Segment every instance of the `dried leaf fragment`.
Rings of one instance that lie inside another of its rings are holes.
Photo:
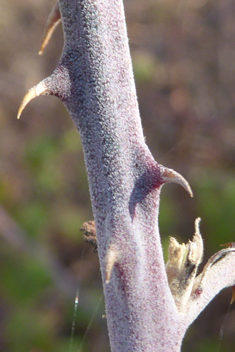
[[[199,229],[200,218],[195,219],[195,233],[192,240],[190,240],[185,244],[179,244],[175,238],[171,237],[168,250],[169,254],[168,261],[166,265],[166,271],[170,288],[176,304],[179,311],[182,311],[189,299],[192,292],[194,282],[197,272],[198,267],[202,261],[203,253],[203,241]]]
[[[94,252],[98,253],[97,244],[96,233],[95,222],[93,221],[87,221],[89,222],[84,222],[81,228],[80,229],[83,233],[83,238],[85,242],[89,243],[94,246]]]

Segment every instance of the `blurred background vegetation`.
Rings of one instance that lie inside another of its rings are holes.
[[[79,135],[61,102],[55,98],[41,97],[31,102],[24,112],[20,121],[16,120],[17,109],[26,91],[52,72],[58,62],[63,44],[62,28],[58,28],[49,46],[42,57],[37,56],[45,22],[55,1],[49,0],[2,0],[0,6],[0,230],[0,351],[5,352],[75,352],[109,352],[104,308],[98,259],[90,246],[84,243],[79,229],[84,221],[92,220],[92,215],[82,151]],[[235,211],[235,1],[228,0],[124,0],[130,44],[142,120],[147,142],[157,161],[176,170],[186,177],[195,192],[191,200],[183,189],[174,185],[164,186],[162,193],[160,215],[160,228],[164,250],[167,254],[168,236],[175,236],[181,243],[192,237],[194,230],[194,218],[202,217],[201,229],[205,245],[205,261],[226,242],[234,241]],[[190,328],[184,341],[182,352],[219,351],[219,333],[231,300],[231,288],[221,292]],[[235,336],[235,311],[232,306],[224,325],[224,335],[220,348],[221,352],[234,352]],[[75,322],[73,342],[71,344],[71,329],[74,313],[74,300],[78,288],[79,302]]]

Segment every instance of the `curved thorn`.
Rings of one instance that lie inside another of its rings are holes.
[[[110,281],[112,270],[112,269],[114,265],[117,260],[117,254],[116,250],[112,249],[109,249],[106,258],[106,265],[105,282],[108,284]]]
[[[28,92],[24,97],[20,105],[17,116],[17,119],[19,119],[24,109],[29,102],[33,99],[39,96],[44,95],[50,94],[49,90],[45,83],[42,80],[39,84],[31,88]]]
[[[162,167],[163,169],[161,176],[163,183],[176,183],[180,185],[188,192],[191,197],[193,197],[193,193],[191,188],[189,184],[184,177],[172,169],[166,168],[167,167]]]
[[[229,242],[227,243],[219,245],[223,247],[235,248],[235,242]]]
[[[57,1],[52,10],[50,13],[45,26],[44,32],[40,49],[38,53],[40,55],[42,55],[45,48],[49,42],[50,39],[55,29],[60,22],[61,18],[59,5],[59,1]]]

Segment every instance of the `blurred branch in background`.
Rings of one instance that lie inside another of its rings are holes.
[[[58,290],[58,295],[60,292],[70,299],[73,299],[78,285],[78,283],[68,270],[62,267],[61,263],[57,260],[51,251],[46,248],[42,246],[33,239],[28,239],[18,225],[6,211],[0,206],[0,234],[2,238],[6,241],[8,245],[17,251],[19,255],[24,257],[27,256],[33,257],[35,261],[41,262],[45,269],[50,275],[55,285]]]

